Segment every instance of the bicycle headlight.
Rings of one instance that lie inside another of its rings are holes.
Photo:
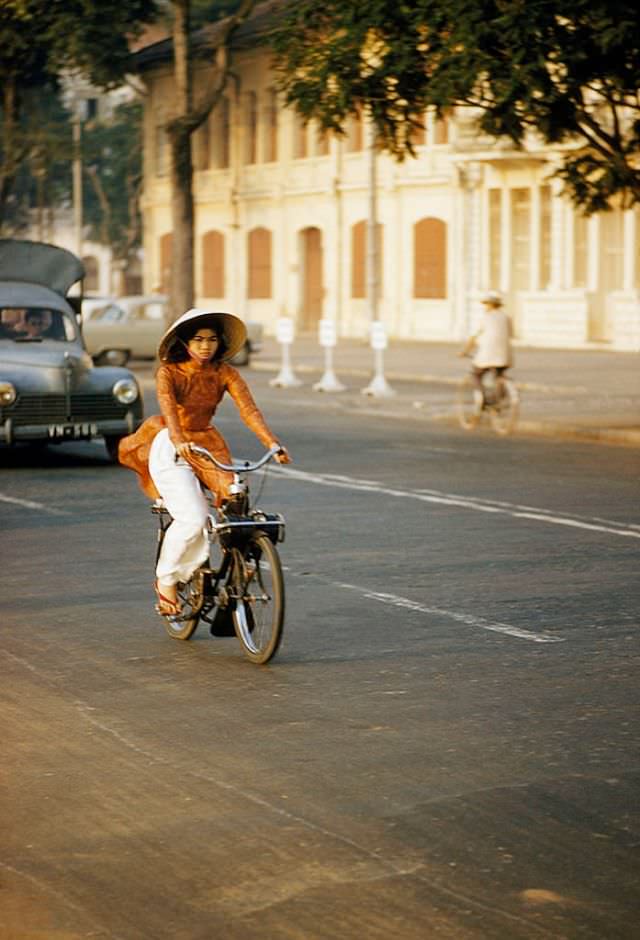
[[[132,379],[125,378],[117,381],[114,385],[112,391],[115,399],[120,403],[125,405],[129,405],[135,402],[139,396],[139,390],[136,382]]]
[[[0,405],[10,405],[15,402],[17,395],[15,387],[9,382],[3,381],[5,382],[0,382]]]

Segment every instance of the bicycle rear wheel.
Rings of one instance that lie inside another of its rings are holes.
[[[516,386],[511,380],[503,377],[498,377],[496,381],[496,401],[490,410],[490,418],[493,429],[497,434],[505,436],[512,432],[517,420],[519,409],[519,398]]]
[[[457,409],[459,422],[462,428],[466,430],[470,430],[476,427],[480,419],[482,409],[482,405],[479,399],[478,388],[476,384],[470,376],[466,376],[459,385],[457,399]]]
[[[204,599],[204,573],[199,568],[188,582],[177,584],[178,597],[181,605],[181,614],[177,617],[164,617],[166,633],[174,639],[185,640],[190,639],[197,628]]]
[[[285,605],[284,584],[281,565],[277,550],[269,538],[262,533],[252,537],[243,551],[234,548],[234,563],[232,573],[233,619],[235,631],[245,654],[250,661],[260,664],[268,662],[275,654],[280,644],[283,629]]]

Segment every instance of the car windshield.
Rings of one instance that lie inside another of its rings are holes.
[[[0,307],[0,339],[9,340],[16,342],[40,342],[47,341],[70,342],[76,338],[75,322],[72,316],[62,311],[41,307],[28,307],[24,308],[6,307]]]
[[[112,303],[107,303],[103,306],[96,307],[89,315],[87,319],[94,321],[99,321],[103,323],[118,322],[125,319],[126,315],[123,309],[117,305]]]

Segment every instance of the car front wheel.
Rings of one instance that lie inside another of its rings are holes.
[[[105,446],[110,460],[114,463],[118,463],[118,450],[119,444],[123,437],[122,435],[106,435],[104,438]]]
[[[114,349],[104,351],[97,356],[94,361],[97,366],[110,366],[125,367],[129,359],[129,354],[128,350]]]

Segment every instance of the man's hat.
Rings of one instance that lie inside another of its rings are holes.
[[[247,341],[247,330],[242,320],[231,314],[224,312],[211,312],[197,308],[192,308],[178,318],[167,330],[161,338],[158,349],[158,356],[161,361],[166,361],[171,349],[179,339],[181,328],[188,324],[194,324],[200,320],[212,329],[216,330],[219,336],[224,339],[226,348],[222,358],[226,360],[232,358],[240,351]]]
[[[481,303],[486,304],[497,307],[503,305],[503,299],[501,294],[497,291],[492,290],[485,293],[481,298]]]

